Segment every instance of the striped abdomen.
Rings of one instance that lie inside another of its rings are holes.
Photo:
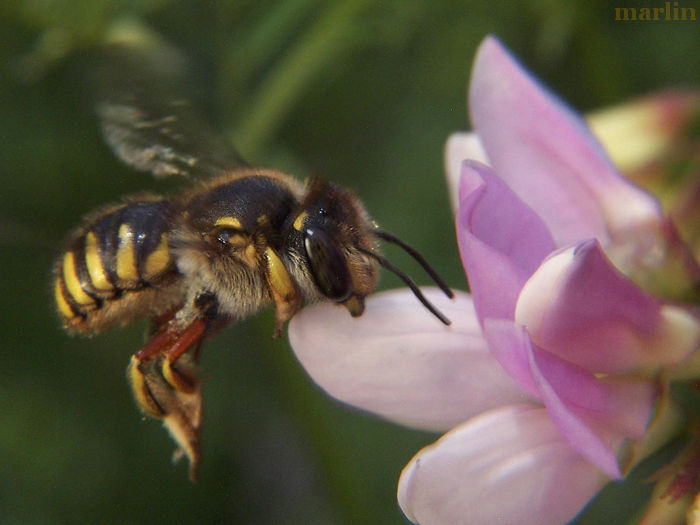
[[[176,271],[169,246],[168,235],[173,212],[170,202],[163,200],[144,200],[130,202],[109,210],[91,221],[78,231],[69,243],[68,249],[56,264],[55,279],[55,297],[58,310],[67,328],[78,331],[92,331],[99,330],[114,322],[132,318],[144,308],[144,301],[150,301],[148,292],[160,285]],[[137,297],[145,293],[142,301]],[[125,307],[131,311],[121,312]]]

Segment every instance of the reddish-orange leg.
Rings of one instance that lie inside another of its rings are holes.
[[[183,392],[191,392],[195,386],[195,382],[194,378],[182,373],[175,365],[179,358],[194,345],[197,345],[194,356],[195,360],[199,355],[199,351],[201,347],[202,338],[206,329],[206,322],[200,319],[196,319],[162,352],[163,360],[161,366],[161,371],[165,379],[177,390]]]
[[[170,331],[167,328],[154,335],[147,344],[134,354],[134,357],[140,362],[142,362],[153,357],[168,347],[176,339],[178,335],[176,332]]]

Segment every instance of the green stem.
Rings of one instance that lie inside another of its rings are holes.
[[[245,115],[233,133],[233,142],[245,156],[254,157],[257,151],[263,150],[269,138],[319,71],[333,59],[345,51],[351,43],[351,33],[357,13],[364,8],[369,0],[345,0],[331,3],[326,10],[320,14],[317,20],[303,38],[296,43],[281,60],[279,64],[264,80],[252,102],[249,112]]]

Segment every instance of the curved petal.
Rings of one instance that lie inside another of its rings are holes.
[[[589,412],[590,419],[602,422],[611,431],[630,438],[639,438],[645,433],[651,410],[657,391],[651,380],[628,378],[600,378],[575,365],[562,360],[536,347],[530,347],[530,362],[534,379],[542,393],[543,385],[538,382],[546,381],[547,385],[563,402],[572,406],[572,410]],[[546,406],[546,396],[541,394]]]
[[[529,357],[530,338],[523,326],[517,324],[510,320],[500,319],[485,319],[483,327],[483,332],[492,353],[496,359],[517,384],[532,396],[539,399],[540,393],[532,375]]]
[[[421,450],[403,470],[399,483],[398,494],[399,504],[408,518],[422,525],[497,524],[538,525],[559,525],[572,519],[604,484],[604,476],[597,468],[572,449],[550,420],[546,410],[526,405],[514,405],[494,410],[476,417],[450,432],[435,443]]]
[[[314,380],[331,395],[347,403],[403,424],[429,430],[445,430],[484,410],[510,403],[529,399],[501,368],[489,352],[476,319],[471,298],[468,294],[458,293],[455,300],[449,301],[438,289],[424,289],[426,296],[453,321],[449,328],[440,324],[420,304],[407,288],[373,295],[368,298],[364,315],[360,318],[351,318],[344,309],[334,305],[322,304],[305,308],[290,321],[289,336],[292,347],[299,360]]]
[[[460,189],[460,206],[457,219],[457,233],[460,252],[480,320],[490,317],[512,319],[518,294],[526,281],[544,259],[554,248],[554,243],[548,231],[537,215],[518,198],[493,172],[491,168],[477,162],[464,161]]]
[[[459,204],[459,188],[463,160],[474,160],[489,165],[488,159],[479,138],[475,133],[465,132],[458,132],[452,134],[448,139],[445,148],[445,165],[448,188],[452,210],[456,214]]]
[[[617,372],[654,367],[679,361],[692,351],[697,341],[695,337],[685,337],[685,331],[666,314],[672,312],[670,307],[663,309],[659,303],[620,273],[605,256],[597,242],[588,241],[579,245],[562,251],[546,260],[525,285],[519,297],[515,313],[516,322],[525,326],[536,344],[550,352],[594,372]]]
[[[582,118],[539,84],[510,55],[497,39],[489,36],[480,46],[474,63],[469,98],[469,106],[473,125],[495,170],[517,194],[542,217],[559,246],[585,238],[597,237],[606,245],[609,238],[652,223],[657,224],[661,219],[659,203],[652,196],[624,180],[615,169],[600,145],[590,132]]]
[[[529,345],[527,350],[533,379],[552,421],[578,452],[598,466],[612,478],[620,478],[621,474],[617,459],[618,448],[626,438],[638,438],[643,435],[650,417],[655,391],[651,382],[636,380],[605,382],[579,367]]]
[[[488,319],[484,324],[484,334],[495,357],[519,385],[545,405],[553,421],[575,449],[612,477],[621,477],[615,452],[625,438],[640,438],[646,429],[656,392],[650,382],[639,380],[601,380],[589,372],[533,346],[524,328],[510,321]]]

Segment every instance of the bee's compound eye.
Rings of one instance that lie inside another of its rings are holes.
[[[314,278],[321,291],[326,297],[340,302],[346,299],[351,293],[351,280],[345,259],[327,233],[318,228],[306,228],[305,233],[304,244]]]

